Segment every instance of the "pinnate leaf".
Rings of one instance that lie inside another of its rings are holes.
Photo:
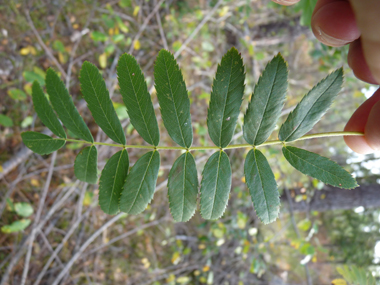
[[[168,50],[161,50],[157,57],[154,69],[155,86],[161,110],[162,118],[165,126],[169,134],[174,141],[181,146],[188,148],[191,146],[193,139],[193,135],[190,112],[190,103],[185,83],[183,79],[182,73],[173,55]]]
[[[47,127],[56,135],[62,138],[67,138],[66,134],[62,126],[54,112],[43,91],[41,87],[37,81],[34,81],[32,88],[32,94],[33,104],[36,112],[38,116],[42,122]]]
[[[315,178],[327,184],[337,187],[341,188],[350,189],[354,188],[358,186],[354,178],[349,173],[336,163],[327,158],[311,152],[301,149],[294,147],[288,146],[284,146],[282,149],[284,155],[288,162],[296,169],[305,174]]]
[[[197,173],[195,161],[191,153],[187,152],[181,155],[174,163],[172,168],[170,171],[168,179],[168,194],[171,214],[176,222],[187,222],[194,215],[197,205],[198,183]]]
[[[227,206],[232,180],[232,175],[230,163],[227,154],[223,151],[218,151],[209,158],[205,166],[202,174],[203,176],[201,184],[201,214],[204,219],[214,220],[220,218],[223,214]]]
[[[144,210],[152,199],[155,191],[160,163],[160,156],[158,151],[151,151],[142,156],[135,164],[132,168],[127,178],[122,191],[120,202],[120,211],[130,214],[139,214]]]
[[[126,140],[125,135],[111,100],[104,80],[96,66],[87,61],[83,63],[80,73],[80,78],[81,90],[95,121],[104,132],[114,141],[123,145],[126,145]]]
[[[246,183],[250,192],[251,196],[257,215],[264,224],[270,223],[276,220],[279,214],[280,204],[279,194],[273,173],[265,156],[258,150],[254,149],[255,150],[250,150],[246,158],[244,168]]]
[[[300,102],[296,107],[289,115],[284,123],[281,127],[279,133],[279,140],[288,142],[296,140],[311,130],[314,125],[318,122],[328,109],[340,90],[343,80],[343,68],[337,70],[329,75],[310,90],[308,94],[304,96]]]
[[[55,139],[51,137],[41,133],[29,131],[21,133],[21,135],[22,139],[25,145],[34,152],[40,154],[40,155],[49,154],[61,148],[65,145],[65,140],[61,139]]]
[[[207,123],[209,135],[216,146],[223,148],[229,145],[236,126],[245,86],[244,84],[245,76],[243,63],[240,53],[234,48],[232,48],[224,55],[218,68],[213,84],[210,100],[210,105],[208,110]]]
[[[81,181],[93,184],[96,184],[98,179],[97,172],[97,159],[98,155],[97,153],[97,149],[94,145],[83,148],[78,154],[75,160],[74,167],[74,171],[76,178]]]
[[[158,146],[160,138],[159,135],[159,130],[151,98],[142,71],[135,58],[129,54],[125,54],[120,57],[117,68],[118,80],[121,94],[132,124],[137,131],[145,141],[152,145]]]
[[[82,139],[89,142],[94,142],[93,137],[90,131],[80,115],[74,104],[72,99],[67,90],[64,84],[57,74],[53,69],[49,68],[46,74],[46,88],[52,105],[54,109],[57,113],[59,117],[62,122],[73,134]]]
[[[281,113],[285,98],[287,87],[287,77],[288,75],[286,63],[279,53],[271,62],[269,62],[258,81],[244,117],[244,121],[243,132],[245,140],[250,144],[255,145],[259,145],[266,141],[274,129]]]
[[[127,150],[123,149],[112,156],[107,162],[102,172],[99,183],[99,204],[101,208],[104,212],[108,214],[113,215],[119,212],[119,203],[122,190],[127,177],[128,172],[129,168],[129,160]]]

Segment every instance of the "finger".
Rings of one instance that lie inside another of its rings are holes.
[[[359,39],[350,44],[350,46],[349,51],[347,59],[348,64],[351,68],[353,71],[356,77],[361,80],[372,84],[377,84],[377,83],[370,70],[367,63],[366,62],[364,57],[360,39]]]
[[[356,17],[357,24],[361,32],[362,45],[364,56],[366,60],[374,78],[375,78],[378,83],[380,82],[380,33],[379,29],[380,25],[380,0],[350,0],[352,6]]]
[[[341,1],[333,0],[319,0],[316,6],[315,12],[313,13],[311,26],[314,34],[318,40],[327,45],[337,47],[345,45],[359,38],[360,36],[360,32],[357,26],[354,13],[348,1],[340,0]]]
[[[298,3],[301,0],[271,0],[274,2],[281,5],[288,6]]]
[[[348,122],[343,131],[364,132],[366,136],[344,136],[344,139],[347,145],[354,151],[358,153],[363,154],[373,153],[377,145],[376,143],[380,139],[380,135],[378,130],[379,126],[380,103],[380,89],[374,93],[374,95],[364,102],[354,113]],[[369,121],[374,119],[378,121]]]

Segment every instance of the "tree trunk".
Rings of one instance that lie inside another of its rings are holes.
[[[356,189],[348,190],[330,186],[326,186],[320,191],[316,190],[310,202],[303,201],[299,202],[295,202],[294,198],[292,198],[292,207],[294,212],[316,211],[321,212],[333,210],[339,210],[352,209],[361,206],[365,208],[373,208],[380,207],[380,184],[371,184],[369,185],[362,185]],[[281,197],[283,204],[288,204],[285,192]],[[294,190],[289,191],[295,194],[300,194],[299,189]]]

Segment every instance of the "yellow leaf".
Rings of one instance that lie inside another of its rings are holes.
[[[37,53],[35,48],[32,46],[28,46],[26,47],[25,47],[20,50],[20,54],[25,56],[26,55],[30,54],[35,55],[37,54],[35,53]]]
[[[314,263],[318,262],[317,261],[317,257],[315,256],[313,256],[312,261]]]
[[[141,46],[140,42],[138,41],[140,40],[136,40],[135,42],[134,40],[134,48],[135,50],[139,50]]]
[[[186,276],[182,276],[176,279],[177,283],[184,284],[190,281],[190,278]]]
[[[241,179],[241,180],[244,184],[246,181],[245,176],[244,175]]]
[[[135,16],[139,13],[140,7],[141,6],[135,6],[133,13],[133,16]]]
[[[347,282],[343,279],[335,279],[333,280],[332,280],[331,284],[336,285],[347,285]]]
[[[205,244],[199,244],[198,249],[205,249],[206,248]]]
[[[106,53],[104,53],[100,55],[99,58],[99,63],[100,67],[104,69],[105,67],[106,69],[107,63],[107,57]]]
[[[4,172],[3,171],[3,168],[1,164],[0,166],[0,173]]]
[[[174,265],[177,265],[179,263],[180,259],[180,253],[178,252],[174,252],[172,256],[171,261]]]
[[[210,269],[211,268],[207,265],[203,267],[202,270],[204,272],[208,272]]]
[[[322,200],[326,198],[326,194],[321,194],[320,199]]]
[[[307,195],[302,195],[302,200],[307,200]]]
[[[175,281],[175,275],[174,274],[170,274],[168,278],[166,280],[167,284],[168,283]]]
[[[73,28],[76,29],[80,28],[79,27],[79,24],[73,24]]]
[[[108,30],[108,34],[111,36],[115,34],[115,32],[113,28],[111,28]]]
[[[31,184],[36,187],[39,187],[40,185],[39,181],[36,179],[31,179]]]
[[[141,262],[143,263],[144,268],[146,268],[146,269],[150,267],[150,263],[148,259],[146,258],[142,258]]]
[[[63,64],[66,63],[66,59],[63,53],[59,52],[58,55],[59,62]]]
[[[200,271],[199,270],[195,270],[193,274],[195,275],[193,276],[199,276],[200,275]]]
[[[83,201],[83,205],[86,206],[90,206],[92,202],[93,197],[93,193],[91,192],[86,191],[85,194]]]
[[[226,15],[229,9],[229,8],[230,7],[226,6],[224,7],[223,7],[219,13],[219,16],[222,17]]]

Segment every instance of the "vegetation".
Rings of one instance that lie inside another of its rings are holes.
[[[302,1],[295,9],[261,1],[77,1],[61,3],[39,0],[25,4],[15,0],[1,5],[0,90],[0,228],[0,284],[330,284],[371,284],[378,273],[378,257],[373,253],[379,239],[378,186],[378,155],[358,156],[346,150],[340,131],[353,111],[364,99],[362,91],[369,87],[355,79],[345,63],[346,48],[330,48],[317,43],[302,24],[307,24],[313,1]],[[234,79],[235,89],[227,90],[223,82],[234,62],[238,62]],[[322,174],[314,166],[319,164],[328,172],[340,173],[339,177]],[[252,179],[258,172],[265,173],[265,179]],[[266,207],[265,200],[282,209]],[[175,98],[181,105],[173,104]]]

